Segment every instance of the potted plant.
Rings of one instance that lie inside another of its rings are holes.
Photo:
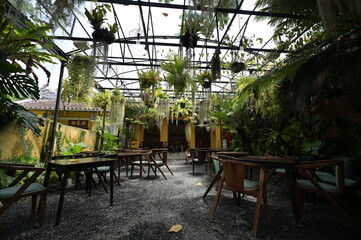
[[[212,82],[216,81],[217,79],[221,78],[221,62],[219,54],[220,54],[220,51],[217,49],[214,54],[211,60],[211,70]]]
[[[230,70],[234,73],[239,73],[241,71],[246,69],[246,66],[244,62],[238,61],[233,61],[230,65]]]
[[[94,75],[95,67],[92,57],[78,54],[70,58],[67,65],[68,73],[69,77],[64,81],[62,89],[62,102],[87,102],[89,101],[88,97],[92,88],[94,84]]]
[[[159,83],[161,79],[159,75],[159,71],[151,69],[151,70],[146,71],[142,71],[139,73],[139,77],[140,87],[143,89],[150,88],[155,86]]]
[[[198,34],[201,32],[202,28],[202,23],[203,21],[201,15],[194,13],[189,14],[185,15],[185,19],[183,21],[183,26],[181,34],[180,39],[181,44],[187,49],[194,48],[197,44],[197,40],[198,42],[199,38]]]
[[[172,110],[173,114],[172,115],[174,114],[176,118],[176,122],[178,123],[179,116],[180,117],[184,117],[191,116],[192,114],[192,102],[187,99],[183,97],[179,99],[174,101],[173,103]]]
[[[201,71],[197,77],[198,82],[205,88],[209,88],[211,87],[211,83],[212,77],[210,72],[208,71],[203,71],[202,73]]]
[[[167,72],[166,75],[165,80],[168,82],[169,86],[173,86],[174,88],[174,92],[176,97],[182,96],[184,92],[187,87],[191,86],[195,86],[195,83],[187,69],[188,64],[186,59],[181,57],[182,56],[174,55],[170,57],[168,57],[168,62],[162,62],[161,67],[163,70]]]
[[[94,30],[92,34],[92,35],[94,42],[104,42],[108,44],[109,44],[115,41],[115,33],[117,32],[118,28],[117,24],[116,23],[112,24],[108,24],[108,27],[103,27],[103,25],[106,19],[105,17],[106,13],[111,11],[111,8],[109,4],[103,4],[98,6],[97,6],[90,12],[89,10],[85,8],[85,14],[89,22]]]

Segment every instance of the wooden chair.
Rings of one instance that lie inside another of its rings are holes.
[[[344,161],[340,160],[318,160],[316,161],[302,163],[297,165],[297,172],[305,179],[298,180],[295,187],[296,201],[296,219],[300,220],[302,216],[303,207],[304,199],[304,191],[308,191],[320,193],[345,219],[349,221],[356,226],[361,227],[361,222],[359,216],[343,201],[342,196],[344,192],[345,188],[344,169]],[[316,174],[316,169],[322,168],[324,167],[336,167],[337,171],[336,175],[337,177],[337,181],[335,185],[324,182],[320,176]]]
[[[169,169],[168,162],[168,151],[164,150],[166,151],[157,152],[153,152],[150,156],[151,160],[149,163],[148,170],[148,175],[149,177],[150,170],[150,166],[154,166],[155,172],[156,174],[157,169],[160,169],[160,167],[165,166],[172,175],[174,175],[170,168]],[[157,161],[156,156],[159,156],[160,160],[158,160]]]
[[[142,150],[142,156],[138,158],[135,158],[135,161],[133,161],[130,163],[131,167],[131,176],[133,176],[134,167],[137,166],[139,166],[140,172],[140,178],[142,178],[142,173],[144,172],[145,174],[145,171],[143,167],[147,167],[146,166],[150,167],[155,174],[156,176],[156,171],[154,167],[154,166],[159,169],[159,170],[165,179],[167,179],[166,177],[159,167],[158,168],[156,163],[154,163],[154,158],[151,158],[152,152],[152,151],[143,152]]]
[[[208,154],[210,153],[203,148],[198,148],[200,149],[195,149],[192,151],[191,151],[192,169],[194,175],[195,171],[195,165],[198,164],[205,164],[205,168],[206,172],[208,171],[207,168],[209,163],[210,163]],[[210,170],[211,172],[211,167]]]
[[[24,197],[31,196],[32,198],[32,204],[31,213],[33,217],[35,215],[37,195],[40,195],[39,216],[39,225],[43,226],[44,222],[47,193],[47,188],[40,184],[35,182],[39,176],[45,169],[43,168],[34,167],[34,165],[11,163],[0,163],[0,169],[4,169],[11,173],[15,176],[16,171],[19,171],[17,177],[5,188],[0,190],[0,201],[3,202],[3,206],[0,209],[0,215],[2,215],[6,209],[8,209],[13,203],[19,199]],[[26,176],[33,171],[33,174],[29,177]],[[24,184],[19,184],[21,180]]]
[[[261,203],[263,199],[264,206],[266,213],[268,208],[267,204],[266,179],[267,167],[261,164],[250,162],[231,160],[226,158],[222,159],[218,156],[213,155],[212,158],[222,163],[223,169],[223,173],[221,177],[221,181],[217,189],[216,197],[211,210],[211,217],[213,218],[218,204],[221,192],[223,188],[232,191],[234,197],[239,204],[240,200],[240,193],[245,194],[252,195],[257,197],[257,199],[254,216],[252,234],[255,236],[257,232],[258,224],[260,216]],[[260,170],[259,181],[253,181],[245,179],[246,167],[250,167],[259,168]],[[236,193],[238,193],[238,200],[236,194]]]

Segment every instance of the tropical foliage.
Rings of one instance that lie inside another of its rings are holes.
[[[168,61],[164,62],[162,62],[161,67],[163,70],[167,72],[165,80],[168,82],[169,86],[171,86],[174,88],[174,92],[176,96],[177,97],[182,96],[185,90],[189,87],[195,87],[195,83],[191,76],[189,72],[188,65],[188,63],[186,59],[178,55],[173,55],[168,57]]]
[[[0,110],[1,128],[5,127],[8,123],[14,120],[33,131],[36,136],[40,134],[39,124],[42,125],[42,120],[38,118],[35,114],[28,112],[26,109],[10,100],[11,97],[18,98],[26,98],[39,99],[39,90],[37,84],[37,76],[34,70],[39,68],[45,72],[49,78],[51,73],[44,67],[43,63],[48,62],[53,63],[52,58],[56,56],[40,49],[40,48],[49,49],[50,46],[45,42],[46,34],[50,27],[46,25],[35,25],[29,22],[27,23],[28,28],[24,29],[16,28],[14,24],[5,17],[6,6],[4,1],[0,5]]]

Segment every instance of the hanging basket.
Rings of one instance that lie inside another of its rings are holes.
[[[239,73],[241,71],[246,69],[246,67],[245,63],[237,61],[236,61],[232,63],[231,62],[230,68],[233,73]]]
[[[93,40],[96,42],[106,42],[104,43],[110,44],[114,42],[115,41],[115,37],[113,33],[112,33],[106,28],[99,28],[101,29],[94,30],[92,34]]]
[[[186,49],[195,48],[199,39],[198,35],[196,33],[192,32],[186,32],[185,34],[180,37],[180,39],[182,46],[184,46]]]

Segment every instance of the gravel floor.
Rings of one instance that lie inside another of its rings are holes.
[[[46,217],[46,222],[42,228],[38,227],[37,219],[30,218],[30,199],[22,199],[5,212],[0,218],[0,239],[78,239],[122,239],[126,240],[141,239],[205,239],[210,240],[217,239],[255,239],[251,234],[252,224],[255,204],[253,197],[244,197],[240,208],[235,205],[231,192],[224,190],[214,219],[210,219],[209,214],[215,195],[215,191],[211,191],[206,199],[201,198],[212,178],[209,174],[205,174],[204,166],[196,166],[197,174],[192,175],[192,165],[185,165],[184,154],[171,153],[169,164],[174,173],[174,177],[164,168],[168,181],[160,176],[153,176],[140,180],[136,178],[126,178],[123,171],[121,185],[114,188],[114,206],[109,206],[109,199],[102,188],[94,189],[91,198],[85,193],[84,184],[76,189],[72,186],[68,186],[64,205],[61,224],[54,227],[56,210],[59,197],[58,185],[50,186],[47,202]],[[267,187],[268,192],[269,210],[267,215],[262,212],[258,230],[257,239],[361,239],[359,234],[327,203],[319,197],[316,208],[312,203],[306,203],[303,219],[299,223],[295,222],[285,183],[281,181],[277,186],[273,186],[273,178]],[[172,233],[167,232],[174,224],[179,224],[184,227],[180,232]]]

